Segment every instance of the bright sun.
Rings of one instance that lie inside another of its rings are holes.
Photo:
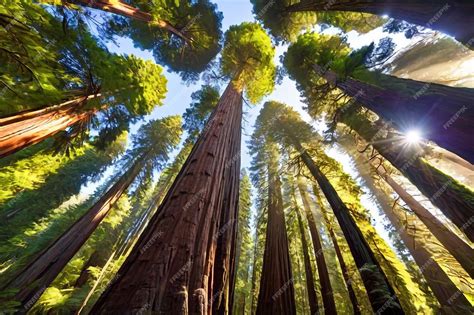
[[[407,143],[411,144],[415,144],[419,143],[422,139],[421,133],[420,131],[416,129],[411,129],[413,130],[409,130],[405,135],[405,139]]]

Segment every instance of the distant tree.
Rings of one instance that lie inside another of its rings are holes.
[[[257,127],[252,137],[251,150],[255,156],[253,161],[262,167],[266,168],[265,172],[267,177],[265,183],[267,187],[267,221],[265,241],[265,245],[256,314],[296,314],[295,294],[291,264],[290,260],[288,240],[285,221],[284,208],[282,193],[282,186],[279,173],[279,154],[277,146],[273,143],[267,141],[259,135],[260,131]]]
[[[353,282],[350,278],[348,269],[347,264],[343,256],[335,233],[324,204],[322,200],[322,197],[318,188],[316,185],[313,185],[312,189],[315,196],[320,209],[322,215],[324,219],[324,223],[328,231],[333,244],[334,248],[342,273],[352,306],[353,314],[361,314],[361,303],[358,302],[356,295],[354,291]]]
[[[434,167],[423,159],[423,152],[420,148],[414,147],[404,147],[400,151],[400,138],[392,134],[385,136],[378,130],[387,129],[388,125],[386,121],[382,120],[373,123],[356,109],[349,109],[340,116],[340,121],[356,131],[360,136],[368,142],[388,161],[394,166],[421,191],[422,194],[429,197],[430,202],[439,208],[471,241],[474,240],[474,226],[465,223],[474,215],[474,192],[454,179]],[[446,233],[437,233],[437,229],[433,227],[432,232],[436,234],[438,238],[445,238],[441,235]],[[461,247],[449,245],[450,251],[455,251]],[[459,258],[464,256],[460,253],[454,255],[462,261],[466,260]],[[451,234],[448,238],[452,240],[458,237]],[[442,190],[443,194],[437,193]],[[422,212],[417,212],[422,216]],[[454,244],[454,241],[448,244]]]
[[[173,116],[159,120],[152,121],[141,127],[133,142],[133,146],[128,153],[126,170],[98,201],[77,221],[52,244],[23,269],[13,280],[5,285],[1,289],[19,289],[14,299],[19,301],[22,309],[27,310],[32,306],[31,300],[40,295],[44,290],[56,277],[68,262],[80,248],[109,212],[112,206],[137,178],[142,185],[148,183],[154,170],[160,170],[168,158],[168,154],[179,142],[181,131],[181,121],[179,116]]]
[[[31,157],[20,159],[7,167],[1,169],[2,178],[14,183],[6,186],[6,190],[16,191],[16,195],[11,197],[0,208],[1,219],[9,223],[0,226],[0,260],[7,265],[9,261],[15,261],[6,272],[2,273],[0,282],[4,283],[17,269],[29,261],[33,255],[53,241],[57,234],[37,238],[36,234],[50,224],[54,224],[54,214],[59,207],[79,193],[84,184],[97,182],[110,164],[125,151],[127,133],[123,133],[116,141],[110,143],[101,151],[89,144],[86,144],[75,152],[71,158],[53,156],[48,152],[41,150]],[[33,175],[29,180],[14,180],[25,176],[25,172],[39,175],[42,180],[36,180]]]
[[[252,102],[256,102],[273,89],[275,73],[273,62],[274,51],[269,38],[260,26],[251,22],[228,28],[221,60],[222,73],[231,80],[189,156],[160,207],[120,270],[120,277],[101,297],[92,312],[129,311],[146,308],[150,311],[179,312],[185,309],[207,312],[225,313],[233,304],[229,299],[235,273],[234,264],[235,255],[238,211],[238,197],[240,170],[240,152],[242,108],[242,95],[244,91]],[[158,303],[151,305],[134,297],[142,296],[145,291],[150,293]],[[163,283],[161,287],[152,290],[148,283],[153,278],[153,283]],[[150,242],[153,234],[159,232],[163,236]],[[148,243],[151,248],[143,253],[139,250]],[[155,272],[158,265],[164,266],[161,273]]]
[[[355,154],[355,162],[360,173],[365,181],[365,185],[371,189],[378,191],[382,189],[379,184],[377,188],[371,175],[370,167],[386,181],[403,200],[407,200],[416,213],[417,211],[422,221],[429,223],[425,226],[412,215],[399,206],[393,206],[393,200],[384,192],[375,195],[381,205],[382,209],[399,236],[412,256],[431,289],[442,307],[445,311],[458,312],[466,312],[471,306],[467,298],[462,294],[460,294],[454,306],[450,298],[460,290],[450,278],[448,273],[444,271],[443,266],[446,268],[449,264],[451,269],[457,269],[455,273],[462,279],[462,271],[454,266],[453,263],[447,264],[435,259],[442,251],[444,257],[441,258],[444,260],[449,260],[449,254],[446,250],[440,251],[439,244],[432,246],[437,243],[433,236],[429,232],[428,226],[436,226],[435,231],[448,231],[446,226],[435,224],[440,221],[430,213],[427,209],[417,209],[418,206],[423,207],[419,203],[393,180],[379,158],[373,158],[369,162],[365,156],[358,157]],[[461,264],[463,262],[467,263],[468,257],[474,257],[474,251],[460,238],[457,243],[448,244],[447,248],[454,246],[459,246],[463,250]],[[467,265],[466,271],[473,273],[471,268]],[[354,149],[350,151],[355,153]],[[444,236],[443,232],[439,233]],[[346,143],[343,147],[347,147]]]
[[[324,310],[329,313],[336,313],[336,307],[334,299],[334,295],[329,276],[328,267],[323,253],[323,249],[320,236],[312,213],[308,194],[300,177],[297,184],[300,196],[303,203],[303,207],[308,224],[315,254],[317,264],[317,268],[321,285],[321,292],[323,300]]]
[[[310,247],[306,237],[306,227],[303,221],[302,216],[300,212],[301,210],[298,204],[296,194],[296,184],[294,180],[289,178],[286,180],[290,181],[291,188],[291,199],[290,204],[294,209],[297,217],[299,233],[301,238],[301,249],[303,252],[303,257],[305,273],[306,287],[306,292],[308,296],[308,302],[311,314],[317,314],[319,311],[318,301],[316,293],[315,284],[315,280],[313,274],[311,262],[311,257],[309,253]],[[311,212],[311,217],[312,223],[311,223],[307,217],[308,226],[314,224],[313,214]],[[322,248],[318,253],[315,248],[316,259],[317,257],[322,255]],[[312,234],[312,231],[309,233]],[[323,289],[320,291],[324,291]],[[319,272],[319,266],[318,269]]]
[[[328,179],[315,162],[308,152],[303,146],[302,141],[310,142],[315,136],[310,127],[303,121],[299,118],[298,114],[282,104],[274,102],[266,102],[257,120],[262,126],[275,140],[295,149],[300,156],[302,162],[307,168],[317,182],[330,204],[342,230],[349,246],[368,294],[374,313],[383,308],[387,314],[398,314],[403,313],[396,294],[388,280],[363,234],[353,217],[351,216],[350,211]],[[277,118],[271,119],[272,116]]]
[[[241,176],[239,200],[239,216],[237,238],[236,269],[236,273],[235,288],[233,292],[234,297],[233,314],[244,314],[249,312],[251,303],[251,276],[253,252],[253,243],[250,225],[252,200],[251,183],[248,174],[243,170]]]

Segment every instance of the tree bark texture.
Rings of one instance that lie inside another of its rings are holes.
[[[323,253],[323,249],[320,236],[312,213],[308,194],[300,178],[297,185],[298,186],[308,224],[313,245],[321,287],[321,291],[325,314],[336,314],[336,309],[333,292],[330,280],[327,264]]]
[[[322,201],[322,198],[315,184],[313,187],[314,196],[315,195],[327,228],[335,250],[337,258],[340,264],[341,270],[349,296],[352,306],[354,315],[358,315],[361,314],[359,304],[356,297],[349,274],[347,266],[345,262],[334,231]]]
[[[299,209],[296,209],[297,218],[298,220],[298,224],[301,236],[302,245],[304,261],[305,271],[306,285],[307,289],[308,299],[311,314],[318,314],[319,310],[316,292],[314,283],[314,279],[311,264],[311,262],[308,250],[308,244],[302,219]]]
[[[268,164],[268,215],[262,271],[256,314],[296,314],[295,294],[291,266],[288,241],[285,221],[283,199],[281,189],[281,182],[278,173],[278,159],[272,159]]]
[[[8,117],[0,118],[0,158],[7,156],[27,147],[36,144],[81,121],[86,121],[96,113],[96,109],[84,111],[78,111],[77,108],[81,103],[93,98],[100,96],[100,94],[96,94],[85,97],[79,97],[75,99],[54,107],[25,112],[14,115]]]
[[[221,292],[214,292],[214,287],[226,287],[218,281],[230,281],[230,271],[220,278],[216,278],[217,255],[221,255],[223,248],[218,245],[219,232],[222,228],[222,211],[229,211],[229,216],[236,213],[238,199],[231,201],[232,196],[238,196],[239,184],[231,186],[238,191],[230,193],[230,184],[234,180],[228,176],[240,172],[240,155],[231,156],[240,148],[242,109],[242,92],[229,84],[192,151],[156,213],[151,220],[118,273],[117,279],[103,294],[92,310],[91,314],[101,314],[145,312],[172,314],[212,314],[214,295],[220,296]],[[226,231],[231,235],[235,234],[234,227],[231,223]],[[233,249],[224,248],[226,252]],[[239,170],[234,172],[231,167]]]
[[[310,172],[318,183],[325,196],[332,208],[341,228],[349,246],[355,262],[365,286],[373,309],[375,313],[383,311],[383,314],[404,314],[397,297],[386,277],[375,258],[374,255],[354,220],[351,216],[348,208],[342,201],[329,181],[309,155],[303,148],[300,143],[295,141],[294,146],[301,154],[302,161],[308,168]]]

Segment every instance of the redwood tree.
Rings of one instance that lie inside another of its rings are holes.
[[[299,154],[303,164],[307,167],[311,174],[317,182],[329,203],[340,225],[351,251],[368,294],[374,312],[382,311],[386,314],[404,314],[397,297],[375,257],[367,241],[351,215],[349,209],[343,202],[336,191],[318,165],[303,146],[303,142],[311,142],[315,135],[311,129],[311,127],[301,120],[296,112],[290,109],[285,105],[275,102],[266,102],[260,114],[259,119],[265,126],[267,132],[280,142],[295,149]],[[272,116],[277,118],[271,119]]]
[[[341,100],[345,95],[353,98],[353,102],[358,102],[381,117],[389,121],[401,131],[405,133],[413,129],[419,129],[425,139],[431,140],[440,146],[462,157],[472,163],[474,162],[474,147],[466,145],[469,141],[474,129],[472,122],[474,118],[474,106],[470,100],[474,97],[474,89],[449,87],[437,84],[397,78],[377,71],[370,71],[366,68],[372,65],[378,54],[372,44],[352,53],[342,38],[335,36],[322,35],[315,33],[307,33],[299,37],[297,42],[290,46],[284,58],[284,63],[291,77],[297,81],[299,88],[310,102],[316,102],[320,106],[319,113],[324,112],[325,107],[334,106],[334,102],[325,101],[326,105],[319,101],[335,88],[339,89],[344,93],[333,95],[337,100]]]
[[[152,219],[118,273],[117,279],[102,296],[91,313],[120,311],[125,312],[144,310],[154,312],[176,313],[189,312],[205,314],[230,308],[229,291],[233,283],[233,259],[235,255],[235,243],[240,167],[240,147],[242,108],[242,94],[244,90],[251,101],[255,102],[273,89],[273,82],[276,71],[273,61],[274,51],[270,40],[261,27],[253,23],[245,23],[232,27],[227,31],[221,63],[222,72],[231,79],[217,106],[159,209]],[[159,230],[161,237],[152,239]],[[146,245],[147,251],[140,251]]]
[[[306,289],[308,297],[308,301],[310,308],[311,314],[318,314],[319,310],[317,298],[314,281],[313,273],[309,251],[305,228],[299,208],[296,200],[295,191],[296,191],[295,187],[291,187],[291,192],[294,204],[296,214],[298,222],[298,226],[301,237],[301,242],[305,269]],[[322,251],[316,254],[322,255]],[[309,220],[308,223],[309,226]]]
[[[151,122],[142,126],[134,140],[134,145],[127,157],[129,167],[98,201],[76,222],[52,244],[44,250],[11,281],[1,289],[20,289],[13,299],[20,302],[20,312],[24,312],[33,306],[35,301],[49,285],[89,237],[108,213],[114,204],[138,176],[142,184],[148,181],[154,170],[160,169],[168,158],[168,154],[179,142],[181,133],[179,116],[175,116]]]
[[[324,204],[322,200],[322,197],[317,186],[313,185],[312,187],[313,193],[315,196],[325,223],[327,229],[331,238],[336,254],[342,273],[352,306],[354,314],[361,314],[360,307],[356,297],[352,283],[352,281],[349,276],[347,265],[342,254],[338,241]]]
[[[117,14],[107,19],[106,33],[113,35],[128,36],[134,41],[135,45],[142,49],[152,50],[157,63],[168,66],[170,70],[179,73],[183,79],[197,79],[202,71],[206,69],[211,61],[220,50],[222,37],[221,24],[223,17],[222,13],[217,10],[217,6],[208,0],[190,1],[158,1],[136,0],[130,1],[130,4],[120,1],[101,0],[97,1],[77,0],[63,0],[64,4],[69,7],[74,7],[73,3]]]
[[[90,83],[95,85],[93,90],[87,89],[81,95],[57,105],[12,115],[0,119],[0,157],[4,157],[24,148],[42,141],[70,127],[76,127],[86,130],[91,119],[102,109],[105,113],[114,114],[114,107],[124,106],[129,119],[148,113],[156,106],[161,104],[166,92],[166,79],[162,74],[162,68],[151,62],[132,56],[125,57],[113,55],[107,58],[107,54],[99,49],[98,58],[105,58],[105,60],[94,60],[95,63],[100,63],[102,67],[94,67],[94,76],[89,72],[92,79]],[[109,122],[114,121],[109,116]]]
[[[428,163],[422,158],[423,154],[419,148],[401,146],[399,137],[391,135],[387,137],[380,135],[379,130],[387,126],[386,122],[380,121],[373,123],[363,115],[359,113],[357,109],[351,109],[340,115],[340,120],[358,133],[364,139],[373,145],[376,150],[405,176],[426,196],[430,197],[430,201],[437,207],[472,241],[474,241],[474,228],[469,220],[474,216],[474,193],[468,188],[459,183],[454,179],[435,168]],[[453,246],[458,242],[452,239],[457,238],[455,235],[447,236],[442,236],[448,234],[445,232],[439,233],[435,232],[440,230],[438,223],[438,229],[431,229],[438,239],[451,239],[452,241],[447,241],[450,245],[446,247],[451,251],[456,251],[461,250],[462,246]],[[467,253],[462,253],[455,254],[455,257],[459,257],[461,262],[466,261],[461,257]],[[422,217],[427,217],[421,212],[417,212]],[[466,262],[464,266],[473,265]]]
[[[325,313],[332,314],[336,312],[336,308],[328,271],[328,267],[324,256],[321,241],[311,209],[311,206],[309,201],[309,197],[301,178],[298,179],[298,188],[303,204],[310,231],[311,236],[313,243],[319,276],[319,278],[321,285],[321,290]]]
[[[459,290],[449,276],[443,269],[441,264],[435,259],[434,253],[437,251],[431,248],[430,244],[436,243],[429,234],[427,227],[434,224],[425,226],[410,218],[400,206],[391,206],[394,202],[383,192],[375,196],[379,200],[384,212],[413,257],[425,279],[445,312],[460,312],[469,310],[471,305],[467,298],[461,293],[458,297],[454,306],[452,302],[451,297],[456,294]],[[383,166],[380,165],[380,160],[376,158],[369,161],[365,158],[360,159],[356,157],[355,162],[361,175],[365,180],[365,184],[372,189],[379,190],[375,185],[370,175],[368,162],[375,170],[404,200],[408,198],[408,193],[401,190],[399,185],[394,182]],[[460,246],[467,251],[463,254],[467,263],[468,258],[474,259],[473,250],[466,244],[459,240],[467,246]],[[435,219],[429,216],[422,221],[429,221]],[[454,243],[448,246],[455,246],[458,244]],[[449,255],[444,251],[444,255]],[[473,270],[466,269],[468,272]]]
[[[259,131],[258,128],[254,134],[251,148],[254,153],[258,153],[255,159],[263,159],[257,162],[266,169],[266,178],[267,194],[266,198],[267,204],[267,220],[265,242],[262,271],[257,305],[256,314],[296,314],[295,296],[289,250],[289,246],[285,221],[284,208],[282,193],[282,186],[279,173],[279,157],[277,145],[268,142],[258,136]]]
[[[296,2],[285,0],[275,0],[270,6],[266,0],[251,0],[254,6],[253,11],[266,27],[270,29],[273,35],[282,38],[299,22],[301,27],[309,27],[317,21],[307,20],[302,23],[298,18],[303,14],[307,16],[326,14],[330,12],[338,13],[343,12],[352,12],[367,13],[382,16],[387,15],[394,18],[443,32],[454,37],[471,49],[474,33],[470,27],[474,13],[474,4],[468,0],[437,0],[428,2],[424,1],[396,0],[378,0],[367,2],[355,0],[346,1],[340,0],[331,1],[315,0],[303,0]]]

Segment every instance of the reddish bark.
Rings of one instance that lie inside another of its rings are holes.
[[[21,309],[18,313],[24,313],[30,309],[41,295],[44,290],[48,287],[64,267],[90,236],[108,213],[111,208],[133,181],[141,169],[143,159],[139,159],[133,165],[89,210],[52,244],[48,248],[44,250],[11,281],[2,289],[21,289],[15,296],[15,299],[21,303]]]
[[[319,310],[313,275],[310,258],[308,250],[308,244],[303,223],[299,209],[296,209],[297,218],[298,220],[298,224],[301,236],[302,245],[304,262],[305,270],[305,274],[309,305],[311,314],[318,314]],[[335,314],[334,312],[330,314]]]
[[[164,29],[177,36],[186,42],[190,44],[190,40],[181,32],[168,22],[163,20],[155,20],[151,14],[129,5],[124,2],[116,0],[69,0],[65,2],[75,3],[79,4],[83,6],[88,6],[97,9],[109,12],[126,17],[137,20],[145,22],[150,23]]]
[[[214,112],[165,198],[118,273],[117,279],[103,294],[92,310],[92,314],[120,312],[125,313],[143,311],[155,313],[178,314],[187,313],[210,314],[213,307],[214,287],[219,280],[215,276],[216,252],[221,250],[217,243],[217,236],[221,227],[221,210],[235,213],[236,209],[223,209],[227,199],[232,195],[227,184],[233,181],[225,175],[234,174],[226,168],[238,167],[240,156],[231,157],[232,147],[240,145],[240,127],[242,115],[242,93],[230,83],[221,98]],[[229,281],[230,274],[224,280]],[[235,163],[229,162],[234,158]],[[238,184],[234,188],[238,190]]]
[[[278,159],[274,159],[268,162],[268,214],[264,254],[261,279],[256,314],[296,314],[293,280],[292,275],[287,235],[285,223],[283,200],[281,190],[281,182],[278,173],[277,165]]]
[[[304,186],[304,185],[299,178],[298,186],[300,194],[302,199],[306,217],[307,218],[314,249],[317,266],[321,288],[321,292],[323,300],[324,310],[326,314],[337,314],[332,287],[330,281],[328,270],[324,255],[319,233],[312,213],[308,195]]]
[[[350,279],[347,266],[345,262],[334,231],[324,206],[321,196],[317,187],[313,184],[313,191],[316,198],[322,214],[325,221],[325,224],[329,232],[336,254],[338,260],[341,268],[341,270],[351,302],[353,310],[354,315],[361,314],[359,305],[353,288],[351,279]]]
[[[232,313],[232,308],[234,296],[235,277],[236,267],[236,244],[238,228],[238,210],[240,183],[240,155],[241,134],[239,133],[237,138],[232,142],[229,154],[230,159],[226,163],[224,176],[226,180],[224,188],[224,200],[220,210],[221,216],[217,238],[217,244],[216,257],[214,267],[214,293],[212,306],[214,314],[225,314]],[[234,127],[241,130],[241,121]]]
[[[38,143],[79,122],[86,120],[97,112],[97,109],[79,112],[76,108],[83,102],[100,96],[100,94],[95,94],[87,97],[79,97],[73,100],[68,101],[60,105],[38,110],[21,113],[7,117],[0,118],[0,158],[7,156],[27,147]]]
[[[381,16],[385,15],[424,27],[431,28],[445,33],[451,35],[471,49],[473,45],[474,32],[472,28],[472,16],[474,16],[474,4],[468,0],[441,0],[427,1],[421,0],[417,1],[409,0],[387,0],[365,1],[359,0],[341,1],[343,0],[329,2],[320,0],[304,0],[291,5],[285,11],[289,12],[320,11],[349,11],[354,12],[369,13]]]
[[[383,314],[404,314],[397,297],[394,291],[374,256],[374,255],[358,226],[352,217],[348,208],[342,201],[334,188],[329,181],[309,155],[298,141],[293,140],[293,144],[298,151],[301,152],[301,157],[304,163],[319,185],[334,212],[352,253],[370,300],[374,313],[383,310]]]

